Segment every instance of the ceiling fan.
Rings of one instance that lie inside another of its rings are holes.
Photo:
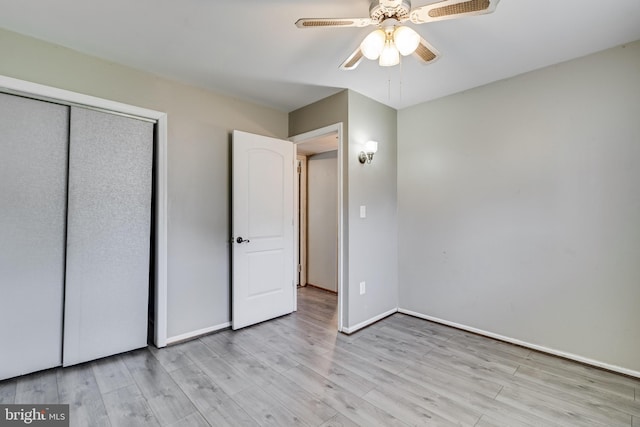
[[[356,27],[377,26],[378,28],[368,35],[359,46],[339,67],[344,70],[351,70],[356,68],[363,58],[378,60],[380,66],[390,66],[397,65],[400,61],[400,55],[405,56],[412,54],[424,63],[430,63],[434,61],[440,56],[439,52],[411,28],[402,24],[408,21],[414,24],[420,24],[466,16],[492,13],[500,0],[445,0],[412,9],[410,0],[371,0],[369,11],[369,18],[302,18],[295,23],[298,28]]]

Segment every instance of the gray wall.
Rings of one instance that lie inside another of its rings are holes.
[[[338,215],[337,151],[331,151],[307,157],[307,219],[307,283],[332,291],[337,293],[337,273]]]
[[[381,315],[397,309],[398,293],[396,165],[397,130],[395,110],[352,91],[347,90],[290,113],[289,118],[289,131],[292,136],[339,122],[344,122],[343,161],[343,184],[345,259],[343,282],[343,324],[349,331]],[[371,165],[359,164],[358,155],[369,138],[379,141],[379,151]],[[359,208],[362,204],[367,207],[367,219],[359,219]],[[367,291],[365,295],[358,294],[360,281],[366,281]]]
[[[349,297],[348,327],[358,326],[379,315],[395,310],[398,305],[398,263],[397,180],[397,111],[355,92],[349,90],[349,144],[347,153],[349,176],[348,184],[349,192],[348,210],[349,228]],[[357,158],[367,140],[378,140],[378,151],[371,164],[361,164]],[[366,281],[366,293],[360,296],[358,284],[362,281]],[[365,205],[367,217],[363,220],[359,216],[359,207]]]
[[[168,338],[226,323],[230,320],[229,305],[229,217],[229,133],[234,129],[286,139],[288,117],[286,113],[195,88],[83,54],[55,45],[0,29],[0,74],[168,113],[168,204]]]
[[[640,309],[640,167],[640,41],[400,111],[398,172],[400,281],[400,307],[413,311],[545,347],[640,372]]]

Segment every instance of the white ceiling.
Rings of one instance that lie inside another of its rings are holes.
[[[299,29],[293,25],[299,17],[368,17],[368,0],[58,0],[0,0],[0,27],[45,40],[112,61],[290,112],[347,87],[395,108],[401,108],[640,39],[640,0],[502,0],[493,14],[412,26],[441,53],[442,57],[432,65],[422,65],[411,57],[405,58],[400,67],[380,68],[375,61],[364,60],[355,71],[342,71],[337,68],[373,28]],[[433,0],[413,0],[413,7],[429,4]]]

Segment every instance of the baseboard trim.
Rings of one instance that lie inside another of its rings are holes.
[[[602,362],[571,353],[566,352],[530,343],[480,329],[442,319],[405,309],[399,308],[398,312],[419,318],[470,332],[502,341],[556,356],[593,366],[610,371],[626,375],[631,377],[640,378],[640,372]]]
[[[347,334],[351,334],[374,323],[395,313],[399,311],[395,308],[367,320],[351,327],[343,327],[342,332]]]
[[[309,283],[307,283],[302,287],[311,287],[319,290],[337,295],[338,293],[337,291],[331,290],[317,285]]]
[[[225,322],[225,323],[202,329],[171,337],[167,338],[166,341],[167,345],[171,345],[192,339],[214,332],[227,328],[231,326],[231,322]]]

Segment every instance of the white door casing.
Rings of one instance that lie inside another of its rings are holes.
[[[293,191],[296,198],[295,204],[297,211],[295,219],[297,220],[296,241],[296,252],[298,255],[298,266],[296,271],[298,280],[298,285],[303,286],[307,286],[307,194],[307,157],[302,155],[297,154],[296,157],[298,166],[297,171],[296,189]]]
[[[237,329],[290,313],[294,310],[295,293],[294,272],[295,264],[294,241],[294,148],[291,142],[238,131],[233,131],[232,166],[232,329]]]

